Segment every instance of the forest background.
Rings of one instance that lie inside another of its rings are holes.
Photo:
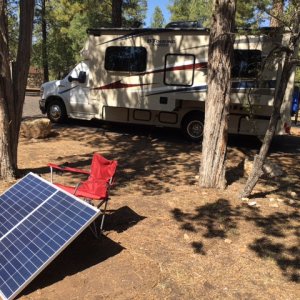
[[[44,81],[62,78],[81,60],[79,53],[87,37],[86,28],[116,27],[112,18],[114,2],[119,0],[88,0],[84,1],[76,0],[69,1],[65,0],[54,1],[50,0],[37,0],[35,10],[33,48],[31,59],[31,65],[44,71]],[[121,0],[122,14],[121,27],[143,28],[147,27],[160,28],[164,27],[168,21],[179,21],[194,20],[201,21],[204,27],[210,27],[213,0],[172,0],[160,2],[158,6],[153,6],[158,2],[143,0]],[[257,28],[270,25],[270,12],[274,6],[274,2],[280,2],[285,4],[285,0],[265,0],[261,1],[251,0],[246,2],[237,0],[236,26],[242,28]],[[18,35],[18,1],[7,0],[8,6],[10,45],[10,53],[12,62],[16,58]],[[300,82],[300,72],[297,71],[296,81]],[[153,13],[149,15],[149,8]]]

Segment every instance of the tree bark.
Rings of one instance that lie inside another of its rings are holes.
[[[231,72],[234,37],[233,33],[236,3],[235,0],[216,0],[213,16],[213,20],[210,33],[210,40],[208,54],[208,75],[207,79],[208,85],[208,89],[207,98],[205,104],[205,114],[204,137],[202,145],[202,158],[200,170],[200,176],[199,183],[201,187],[212,188],[226,188],[225,169],[225,160],[227,148],[228,123],[231,83]]]
[[[112,0],[112,27],[117,28],[122,27],[122,0]]]
[[[9,54],[8,45],[8,41],[7,26],[5,10],[6,10],[5,1],[0,1],[0,172],[0,176],[5,179],[10,180],[15,177],[15,171],[13,165],[13,159],[12,152],[10,148],[11,142],[10,137],[11,139],[8,114],[9,116],[9,110],[8,103],[13,102],[13,97],[10,65],[8,60]]]
[[[255,156],[252,170],[250,175],[242,192],[241,193],[240,197],[249,197],[251,193],[257,182],[263,173],[262,168],[268,153],[269,148],[275,133],[278,121],[280,118],[280,114],[281,108],[284,98],[286,89],[291,75],[295,66],[293,59],[297,56],[298,48],[300,37],[300,9],[298,8],[295,15],[297,16],[295,21],[289,42],[284,55],[281,77],[276,80],[280,80],[279,84],[274,97],[273,111],[272,112],[268,128],[263,141],[259,154]]]
[[[43,80],[44,82],[48,82],[49,80],[49,70],[48,61],[47,42],[47,25],[45,16],[46,14],[46,0],[42,0],[41,18],[42,26],[42,55],[43,73],[44,77]]]
[[[9,125],[7,121],[6,114],[7,116],[6,104],[3,97],[3,93],[1,93],[0,98],[0,142],[1,140],[0,149],[0,170],[1,178],[3,178],[9,181],[12,180],[15,176],[15,174],[12,162],[12,154],[9,147],[10,143],[10,136],[6,134],[9,130]]]
[[[4,1],[0,0],[0,127],[1,131],[0,140],[0,165],[0,176],[2,179],[9,180],[13,177],[17,177],[17,153],[19,133],[25,96],[25,92],[29,67],[30,61],[30,55],[32,35],[34,8],[35,0],[20,1],[20,14],[19,39],[17,59],[12,70],[10,68],[8,42],[7,35],[7,26],[5,22],[6,16]]]
[[[271,12],[272,14],[270,22],[270,26],[273,27],[279,27],[283,25],[281,21],[279,20],[282,18],[284,10],[284,0],[273,0],[273,7]]]

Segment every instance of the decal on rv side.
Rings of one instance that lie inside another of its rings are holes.
[[[171,45],[176,43],[177,42],[173,39],[174,40],[160,40],[152,38],[150,38],[146,40],[147,43],[154,46],[163,47],[167,47]]]
[[[192,70],[193,68],[197,70],[202,70],[207,69],[207,62],[203,62],[197,63],[186,62],[185,64],[176,66],[172,66],[160,67],[156,69],[151,70],[138,74],[141,75],[146,75],[163,72],[167,71],[168,72],[172,71],[187,70]],[[130,76],[136,76],[136,74],[132,75]]]
[[[97,44],[97,45],[101,45],[117,41],[126,40],[126,39],[135,38],[135,37],[148,35],[149,37],[149,30],[145,30],[141,29],[139,30],[135,30],[134,32],[126,34],[121,36],[107,41],[102,43]],[[151,31],[151,35],[156,34],[161,32],[161,29],[157,29],[159,30],[153,30]],[[172,32],[172,30],[164,30],[164,32]]]
[[[149,92],[146,96],[151,96],[160,94],[164,94],[181,92],[185,93],[202,92],[206,92],[207,90],[207,85],[205,84],[196,86],[188,87],[178,87],[180,88],[174,87],[170,88],[170,87],[165,88],[154,92],[150,91]]]
[[[58,92],[58,94],[62,94],[67,92],[79,86],[77,85],[75,86],[62,91]]]
[[[119,81],[114,82],[100,87],[93,88],[93,90],[98,90],[113,89],[128,88],[142,86],[150,85],[150,83],[146,84],[130,84],[122,83],[120,79]]]

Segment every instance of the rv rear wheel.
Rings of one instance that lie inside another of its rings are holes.
[[[197,142],[201,141],[203,137],[204,123],[204,117],[202,113],[200,112],[194,112],[190,114],[189,114],[183,119],[182,124],[182,129],[185,135],[190,141]]]
[[[66,120],[67,116],[65,107],[61,100],[54,99],[56,100],[51,100],[51,101],[47,106],[47,115],[51,122],[56,123],[61,123]]]

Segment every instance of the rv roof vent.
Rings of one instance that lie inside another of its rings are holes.
[[[171,22],[166,25],[165,28],[203,28],[203,26],[201,22],[199,21],[174,21],[176,22]]]

